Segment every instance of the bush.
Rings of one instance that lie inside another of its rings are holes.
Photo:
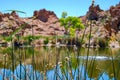
[[[101,38],[98,40],[98,44],[100,48],[103,48],[108,47],[108,43],[109,41],[104,38]]]
[[[49,39],[47,37],[44,41],[44,43],[45,45],[49,43]]]

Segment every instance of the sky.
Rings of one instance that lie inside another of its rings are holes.
[[[54,11],[54,12],[57,16],[58,17],[60,18],[63,11],[64,13],[64,11],[67,12],[68,16],[81,16],[85,15],[88,10],[90,5],[91,5],[92,1],[93,0],[0,0],[0,12],[5,13],[9,12],[5,10],[17,10],[26,12],[26,14],[23,14],[19,13],[19,16],[22,17],[29,17],[33,16],[33,12],[36,10],[44,9],[45,8],[47,10]],[[114,6],[120,2],[120,0],[95,0],[95,4],[100,6],[100,8],[104,10],[107,10],[111,7],[109,6]]]

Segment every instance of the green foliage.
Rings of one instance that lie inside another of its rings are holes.
[[[81,21],[80,18],[71,16],[70,16],[66,18],[61,18],[60,21],[62,27],[63,25],[66,31],[66,33],[74,35],[72,34],[74,33],[75,34],[76,29],[83,29],[84,27],[84,26]],[[72,30],[72,28],[73,28],[73,29]]]
[[[3,39],[8,42],[12,40],[12,37],[10,36],[6,37]]]
[[[25,14],[27,13],[22,11],[16,10],[5,10],[11,12],[16,11],[14,12],[21,13]]]
[[[65,18],[61,18],[60,20],[61,26],[64,26],[65,28],[66,29],[71,28],[69,27],[76,28],[84,28],[84,26],[81,21],[80,18],[76,17],[68,16],[70,17]]]
[[[36,40],[41,38],[41,36],[34,36],[30,35],[28,36],[22,37],[23,42],[24,40],[24,45],[30,45],[32,41]]]
[[[0,48],[0,53],[7,54],[5,53],[10,53],[11,52],[11,48],[9,47],[5,47],[7,48]]]
[[[49,43],[49,39],[47,37],[44,41],[44,44],[48,44]]]
[[[35,40],[40,38],[42,36],[34,36],[30,35],[28,36],[22,37],[23,40]]]
[[[67,16],[67,12],[62,12],[62,18],[66,18]]]
[[[72,37],[76,36],[75,35],[76,30],[74,28],[70,28],[70,36]]]

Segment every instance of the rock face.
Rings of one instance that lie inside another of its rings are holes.
[[[95,6],[91,5],[89,8],[89,12],[88,10],[86,17],[87,15],[87,19],[92,20],[98,20],[99,16],[99,14],[98,16],[99,12],[104,11],[100,9],[99,5]]]
[[[43,22],[47,22],[49,17],[52,15],[57,18],[54,12],[45,10],[46,9],[41,9],[43,10],[35,11],[34,10],[34,15],[33,16],[37,17],[35,18],[41,20]]]
[[[2,20],[2,13],[0,13],[0,23]]]
[[[102,43],[102,46],[101,45],[101,42],[104,43],[110,42],[108,41],[111,40],[109,41],[113,42],[112,38],[114,38],[115,43],[116,42],[120,41],[120,38],[117,36],[115,36],[120,34],[120,3],[115,6],[110,7],[110,9],[106,11],[101,10],[99,6],[100,5],[94,6],[94,4],[93,4],[90,6],[88,11],[86,15],[84,16],[82,16],[80,17],[82,21],[85,25],[86,27],[87,25],[86,29],[86,33],[84,34],[88,35],[90,30],[89,27],[90,26],[92,26],[92,32],[91,32],[92,34],[91,41],[94,41],[92,42],[90,42],[90,46],[94,46],[94,44],[93,43],[97,42],[98,46],[99,44],[99,48],[100,47],[103,47],[103,45]],[[114,46],[117,47],[118,47],[118,45],[120,44],[118,43],[117,42]],[[98,43],[98,40],[95,39],[99,39],[98,38],[101,40],[101,39],[105,41],[99,41]],[[110,45],[110,47],[112,43],[109,43]],[[85,44],[88,44],[86,41]],[[93,20],[91,21],[88,20]],[[82,33],[81,31],[80,33]],[[114,37],[113,35],[114,33]],[[118,44],[117,46],[116,44],[117,44]],[[86,40],[87,42],[87,39]]]
[[[2,19],[6,17],[9,18],[10,18],[10,16],[14,17],[15,18],[19,18],[19,17],[14,10],[13,12],[12,10],[11,14],[7,13],[3,14],[0,12],[0,22],[4,20]]]
[[[113,25],[115,30],[120,30],[120,3],[118,4],[114,7],[113,5],[110,9],[110,13],[112,18],[112,27]]]
[[[19,17],[16,13],[15,11],[12,11],[11,15],[16,18],[20,18]]]
[[[104,26],[109,32],[110,36],[113,31],[115,34],[119,31],[120,31],[120,13],[119,15],[120,11],[120,3],[115,6],[110,7],[110,11],[109,9],[107,15],[108,16],[105,21],[106,21],[105,25]],[[109,17],[108,15],[109,13]],[[105,13],[105,12],[104,11],[104,13]]]
[[[15,11],[13,11],[13,12],[9,14],[9,13],[4,14],[0,13],[0,35],[3,36],[3,35],[5,36],[9,36],[14,32],[17,30],[19,31],[16,34],[16,35],[25,36],[33,35],[38,36],[43,36],[56,35],[60,35],[64,34],[64,28],[60,26],[60,22],[59,24],[57,16],[53,13],[55,12],[44,10],[46,9],[43,9],[39,11],[34,11],[34,16],[29,18],[21,18],[17,15]],[[20,32],[19,30],[20,28]]]

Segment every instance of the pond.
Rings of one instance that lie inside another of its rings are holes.
[[[2,79],[9,80],[116,80],[120,79],[120,49],[108,49],[110,48],[102,49],[93,49],[85,48],[67,47],[23,47],[21,48],[16,49],[12,48],[0,48],[0,80],[4,80]]]

